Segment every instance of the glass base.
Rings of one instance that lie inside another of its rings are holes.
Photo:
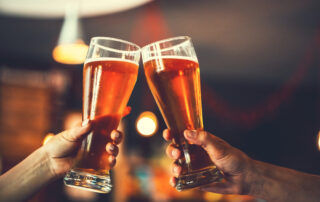
[[[71,170],[65,175],[64,180],[64,184],[68,186],[90,191],[100,193],[108,193],[110,192],[112,188],[111,179],[109,174],[105,175],[98,175],[86,172],[79,171],[75,170]]]
[[[216,182],[220,182],[223,178],[223,176],[221,172],[215,167],[214,168],[210,168],[193,173],[189,174],[183,175],[177,178],[176,189],[179,191],[192,188],[211,183]]]

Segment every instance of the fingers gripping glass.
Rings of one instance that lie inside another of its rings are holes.
[[[106,144],[111,141],[110,132],[117,128],[137,79],[138,71],[138,65],[140,57],[140,48],[136,45],[132,43],[118,39],[105,37],[92,37],[83,70],[83,124],[88,123],[89,119],[92,124],[92,131],[83,141],[76,158],[76,162],[72,169],[66,175],[64,179],[64,184],[101,193],[108,193],[112,188],[109,170],[110,170],[109,155],[106,151]]]
[[[183,157],[179,159],[179,163],[182,167],[182,173],[177,179],[176,189],[181,190],[186,189],[222,180],[222,174],[215,166],[206,152],[202,147],[193,144],[189,144],[183,136],[184,129],[203,130],[202,108],[200,82],[200,72],[197,57],[190,38],[185,36],[180,37],[172,38],[150,44],[142,48],[142,56],[145,74],[148,84],[160,110],[168,128],[169,128],[173,137],[173,142],[183,153]]]

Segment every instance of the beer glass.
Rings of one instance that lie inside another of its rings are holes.
[[[111,141],[110,135],[111,131],[117,128],[122,116],[137,79],[140,54],[140,48],[135,44],[119,39],[104,37],[94,37],[91,40],[83,70],[83,125],[89,121],[92,123],[92,131],[83,141],[76,158],[76,162],[72,169],[65,175],[64,182],[66,185],[89,190],[100,193],[108,193],[112,187],[109,170],[110,166],[108,160],[109,155],[106,151],[106,144]]]
[[[167,39],[150,44],[142,48],[142,56],[144,67],[144,72],[150,89],[164,119],[167,126],[170,130],[173,137],[173,142],[183,153],[182,158],[177,161],[182,167],[182,175],[177,179],[176,190],[181,190],[195,187],[213,182],[220,181],[223,177],[221,173],[213,163],[205,150],[200,146],[188,143],[182,134],[185,129],[199,130],[203,130],[202,105],[201,101],[200,74],[199,66],[195,51],[190,37],[184,36]]]

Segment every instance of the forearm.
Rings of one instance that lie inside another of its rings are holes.
[[[41,148],[39,148],[17,165],[8,171],[0,177],[0,196],[1,200],[6,201],[20,201],[24,200],[29,197],[33,194],[43,186],[56,177],[50,167],[50,160],[47,156],[45,151]]]
[[[259,198],[274,202],[281,201],[287,202],[286,201],[294,202],[309,201],[307,202],[319,201],[320,197],[320,191],[319,193],[320,183],[320,177],[315,175],[308,174],[300,172],[290,169],[261,162],[257,161],[253,161],[250,173],[247,178],[247,183],[250,184],[250,189],[249,194]]]

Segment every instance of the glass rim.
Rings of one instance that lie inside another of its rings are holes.
[[[135,52],[139,52],[141,51],[141,47],[134,43],[129,41],[117,38],[111,37],[100,36],[96,36],[91,38],[89,46],[90,46],[92,41],[96,39],[99,39],[113,41],[120,42],[126,44],[132,45],[137,50],[122,50],[109,47],[96,43],[93,44],[96,45],[100,47],[100,48],[109,49],[112,51],[124,53],[129,52],[131,53]]]
[[[166,48],[159,50],[161,51],[165,51],[169,49],[173,48],[182,44],[186,42],[191,40],[191,37],[187,36],[175,36],[177,37],[172,37],[168,38],[153,42],[142,47],[141,50],[141,51],[145,51],[150,47],[156,44],[164,43],[170,41],[182,39],[185,39],[180,43],[176,44],[170,47],[166,47]],[[151,51],[153,52],[156,50]]]

